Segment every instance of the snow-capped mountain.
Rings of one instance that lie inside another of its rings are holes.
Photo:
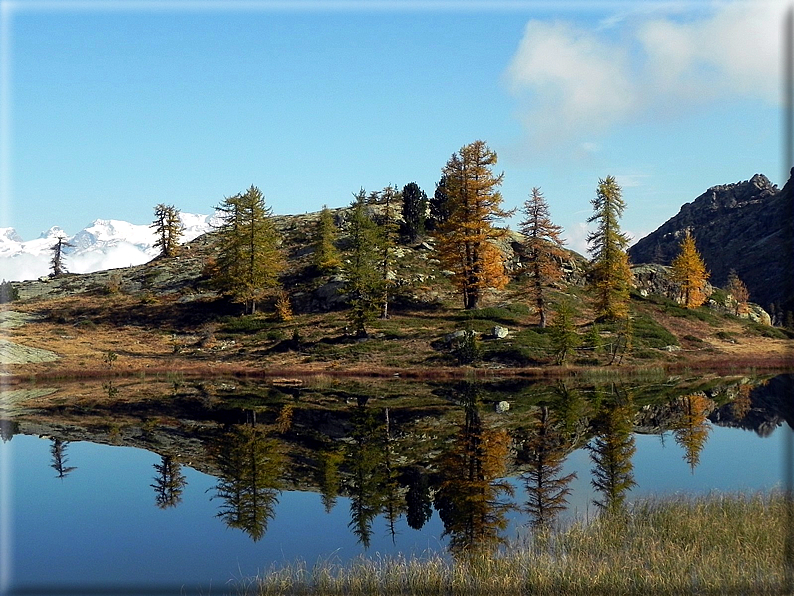
[[[157,256],[158,252],[153,246],[156,241],[153,229],[148,224],[140,225],[118,220],[98,219],[72,237],[56,225],[43,233],[36,239],[24,242],[13,228],[0,228],[0,279],[11,281],[20,281],[38,278],[50,274],[50,262],[53,256],[52,249],[58,238],[64,238],[71,246],[64,249],[64,264],[67,271],[75,273],[86,273],[108,269],[143,264]],[[217,223],[217,216],[180,213],[184,229],[180,242],[188,242],[212,229],[213,223]]]

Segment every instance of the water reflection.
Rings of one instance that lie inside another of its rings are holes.
[[[52,462],[51,467],[56,470],[58,478],[64,478],[77,468],[73,466],[66,466],[68,458],[66,453],[68,442],[57,438],[52,440],[52,444],[50,450],[52,457]]]
[[[157,474],[154,478],[154,484],[149,485],[155,490],[155,503],[159,508],[164,509],[171,507],[175,507],[181,500],[184,488],[187,484],[187,480],[181,469],[181,464],[177,463],[172,456],[162,455],[160,464],[152,464]]]
[[[613,386],[611,394],[603,398],[601,410],[594,423],[597,433],[588,446],[591,458],[595,466],[592,470],[592,485],[603,497],[596,499],[592,502],[602,510],[612,513],[620,512],[624,507],[627,492],[635,485],[632,458],[636,451],[632,420],[632,399],[630,393],[623,393]]]
[[[570,482],[578,476],[575,472],[563,475],[562,471],[567,453],[572,445],[566,443],[561,427],[564,428],[555,415],[551,413],[549,407],[544,405],[540,407],[532,417],[528,426],[522,434],[526,433],[522,448],[518,453],[518,462],[526,465],[528,469],[521,476],[528,496],[524,509],[530,517],[530,525],[536,528],[550,528],[560,513],[567,508],[567,496],[571,493]]]
[[[268,523],[275,516],[275,509],[281,489],[280,478],[284,463],[284,458],[277,440],[266,436],[265,430],[258,426],[254,418],[250,424],[239,425],[224,433],[216,447],[215,462],[218,468],[219,476],[214,497],[223,500],[217,515],[230,527],[243,530],[256,542],[264,536]]]
[[[753,429],[759,436],[767,436],[794,413],[787,390],[792,378],[783,375],[769,379],[727,378],[597,383],[460,382],[456,384],[360,383],[347,380],[286,387],[208,381],[139,386],[133,384],[98,387],[96,394],[125,402],[121,407],[95,397],[89,405],[64,406],[68,401],[57,395],[50,408],[38,401],[35,408],[0,421],[1,438],[7,443],[17,433],[51,436],[50,465],[62,480],[77,468],[68,464],[67,449],[74,440],[139,447],[156,453],[159,461],[146,468],[157,509],[176,509],[190,489],[183,465],[217,478],[207,497],[217,504],[216,517],[258,542],[265,538],[284,490],[319,493],[325,513],[344,516],[348,533],[365,549],[387,540],[396,545],[399,534],[442,525],[449,550],[457,556],[494,549],[505,540],[512,509],[521,510],[520,522],[536,532],[552,526],[565,515],[574,486],[591,484],[598,510],[621,511],[635,485],[636,433],[674,436],[676,459],[683,457],[692,476],[700,465],[714,425]],[[578,450],[584,450],[589,463],[573,472],[568,464]],[[522,494],[513,498],[513,477]],[[507,401],[511,408],[497,410],[494,405]],[[87,469],[91,463],[80,457],[80,465]],[[335,508],[340,499],[349,507]]]
[[[702,394],[697,393],[684,396],[679,399],[682,414],[680,420],[675,426],[673,433],[676,443],[684,449],[684,459],[689,465],[693,473],[695,468],[700,462],[700,455],[708,438],[709,428],[707,421],[707,414],[714,409],[715,404]]]
[[[486,427],[480,415],[478,386],[466,383],[461,392],[461,404],[464,410],[464,424],[460,426],[450,449],[441,456],[439,464],[441,478],[435,500],[435,506],[444,524],[445,535],[449,535],[449,549],[454,555],[493,549],[504,540],[503,531],[507,526],[506,512],[513,506],[504,496],[512,496],[513,490],[511,485],[503,479],[506,473],[506,460],[510,443],[510,436],[506,430]]]

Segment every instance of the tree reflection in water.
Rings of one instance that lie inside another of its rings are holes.
[[[152,464],[157,473],[154,479],[154,484],[149,485],[155,490],[155,501],[157,506],[162,509],[170,507],[175,507],[181,500],[182,493],[187,483],[187,479],[181,472],[181,465],[170,456],[162,455],[160,464]]]
[[[700,455],[708,438],[709,428],[707,421],[707,414],[713,407],[713,402],[701,394],[691,394],[679,398],[682,414],[680,419],[673,431],[675,442],[684,449],[684,459],[689,465],[693,473],[700,460]]]
[[[52,444],[50,450],[52,457],[52,462],[51,467],[57,471],[57,477],[62,479],[77,468],[73,466],[66,466],[67,459],[66,450],[69,443],[70,442],[55,438],[56,439],[52,439]]]
[[[214,498],[221,498],[223,502],[217,515],[230,527],[243,530],[255,541],[260,540],[265,534],[269,520],[273,519],[281,488],[280,477],[283,469],[284,459],[277,440],[266,436],[265,430],[257,426],[254,418],[254,423],[236,426],[222,437],[215,459],[220,473]]]
[[[562,476],[561,473],[566,455],[566,445],[563,437],[557,427],[557,421],[547,406],[541,406],[534,416],[527,430],[528,434],[518,455],[518,462],[528,464],[529,468],[522,476],[528,497],[524,510],[530,515],[530,525],[536,528],[550,528],[558,515],[567,508],[567,497],[571,491],[569,484],[577,475],[573,473]]]
[[[347,466],[350,472],[348,480],[349,484],[350,509],[351,519],[349,526],[359,541],[365,548],[369,548],[372,531],[372,523],[375,517],[383,511],[387,495],[387,485],[390,481],[387,460],[387,441],[384,411],[371,409],[366,406],[366,400],[360,400],[353,410],[350,421],[352,426],[351,435],[352,441],[348,443],[346,452]]]
[[[604,496],[601,500],[595,499],[593,503],[603,511],[613,513],[623,511],[626,493],[635,485],[632,458],[636,450],[632,426],[633,408],[630,394],[623,395],[613,386],[611,394],[604,399],[603,407],[595,422],[597,434],[588,446],[591,459],[596,466],[592,469],[593,478],[590,484]]]
[[[465,413],[464,423],[457,434],[449,451],[442,455],[439,462],[441,480],[435,500],[435,504],[445,528],[444,534],[449,536],[449,550],[457,556],[492,550],[505,541],[502,531],[507,527],[506,513],[514,506],[500,497],[512,495],[512,486],[503,478],[506,472],[506,460],[510,439],[507,431],[485,428],[479,414],[477,386],[467,383],[463,388],[462,403]]]

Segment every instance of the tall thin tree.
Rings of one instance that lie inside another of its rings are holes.
[[[624,317],[628,310],[631,275],[628,257],[626,251],[629,239],[620,229],[619,220],[625,208],[625,204],[622,198],[622,190],[613,176],[608,176],[604,179],[600,179],[595,198],[591,202],[595,211],[587,222],[596,222],[596,230],[586,236],[592,257],[591,266],[592,284],[596,292],[596,307],[600,314],[609,319],[618,319]]]
[[[55,245],[52,246],[51,251],[53,252],[53,256],[51,260],[50,268],[52,269],[52,276],[57,277],[66,273],[67,273],[64,262],[65,260],[64,249],[74,247],[74,245],[70,243],[63,237],[59,236]]]
[[[539,188],[533,187],[529,198],[524,203],[523,211],[525,218],[520,225],[520,230],[524,236],[523,244],[528,258],[527,272],[531,275],[527,283],[531,299],[535,302],[539,317],[540,328],[546,327],[547,321],[545,287],[562,278],[563,239],[561,238],[562,228],[552,222],[549,212],[549,206]]]
[[[380,232],[379,228],[369,215],[366,193],[362,188],[353,203],[348,225],[349,247],[343,268],[347,281],[346,288],[350,301],[351,309],[348,317],[358,338],[367,336],[367,324],[372,320],[383,296],[381,271],[382,261]]]

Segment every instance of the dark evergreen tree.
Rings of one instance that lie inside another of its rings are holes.
[[[176,255],[180,237],[184,234],[184,227],[181,220],[179,210],[172,205],[158,204],[155,208],[155,219],[150,227],[154,228],[157,239],[153,246],[160,249],[160,257],[170,257]]]
[[[58,237],[56,244],[52,246],[51,250],[53,253],[50,266],[52,270],[51,276],[57,277],[67,273],[64,262],[65,260],[64,249],[73,247],[75,246],[66,241],[64,237]]]
[[[448,182],[446,174],[442,176],[436,186],[433,197],[429,199],[430,214],[429,225],[435,231],[448,220],[450,214],[450,210],[448,188]]]
[[[407,477],[408,490],[406,496],[406,520],[409,527],[416,530],[421,529],[432,516],[432,502],[428,477],[421,468],[415,467],[409,470]]]
[[[417,239],[424,235],[428,206],[428,199],[426,194],[414,181],[404,186],[402,193],[403,201],[402,215],[405,223],[405,233],[410,242],[416,242]]]

